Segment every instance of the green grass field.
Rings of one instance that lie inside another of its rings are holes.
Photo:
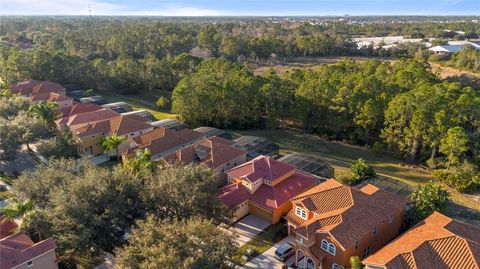
[[[376,154],[368,148],[331,141],[326,141],[316,136],[288,130],[281,129],[279,130],[266,130],[230,131],[234,138],[243,135],[250,135],[263,137],[267,138],[280,145],[280,154],[284,155],[295,152],[301,153],[314,154],[320,157],[331,164],[335,169],[335,178],[347,172],[352,162],[359,158],[364,158],[374,167],[377,174],[404,182],[413,186],[426,183],[432,179],[429,171],[420,167],[406,165],[401,161],[386,154]],[[480,211],[480,203],[460,194],[452,189],[449,189],[452,195],[452,200],[457,203]]]

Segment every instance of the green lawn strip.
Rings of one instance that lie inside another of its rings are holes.
[[[398,180],[407,184],[414,186],[427,183],[432,178],[429,171],[419,168],[403,165],[401,161],[386,154],[376,154],[369,149],[364,147],[337,142],[326,141],[317,136],[283,129],[277,130],[267,130],[229,131],[235,138],[239,136],[246,135],[258,136],[267,138],[280,145],[282,155],[296,152],[310,154],[314,154],[321,157],[335,168],[335,177],[347,173],[352,162],[359,158],[364,158],[373,166],[379,175]],[[480,210],[480,203],[468,198],[449,187],[453,202],[478,210]]]
[[[240,265],[244,265],[249,261],[245,261],[242,257],[250,249],[255,252],[250,256],[249,260],[253,259],[264,252],[283,239],[288,234],[286,226],[282,223],[278,223],[268,227],[268,228],[260,233],[254,238],[249,241],[239,248],[239,254],[233,257],[233,261]]]

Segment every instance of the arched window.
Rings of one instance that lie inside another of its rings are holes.
[[[336,248],[334,244],[328,242],[327,240],[323,239],[321,242],[321,248],[329,253],[333,255],[336,255]]]
[[[328,251],[328,247],[329,243],[325,240],[322,240],[321,243],[321,248],[324,250]]]
[[[340,269],[340,266],[339,265],[334,263],[332,266],[332,269]]]
[[[328,247],[328,252],[333,255],[337,254],[336,253],[336,248],[334,244],[330,243]]]

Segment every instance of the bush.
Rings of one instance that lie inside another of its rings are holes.
[[[384,150],[385,149],[385,145],[382,143],[377,141],[377,142],[374,143],[371,147],[372,151],[377,155],[381,154]]]
[[[163,96],[162,96],[157,99],[156,104],[159,109],[167,109],[169,107],[169,103],[170,103],[168,99],[169,98],[167,98]]]
[[[372,166],[369,165],[364,159],[360,158],[359,157],[352,165],[350,169],[351,169],[351,175],[354,179],[358,181],[362,180],[375,176],[375,172]]]
[[[462,192],[476,191],[476,190],[480,189],[480,173],[476,166],[465,162],[462,166],[451,169],[440,169],[432,171],[432,175],[435,179],[440,181],[451,187],[455,188],[457,191]]]

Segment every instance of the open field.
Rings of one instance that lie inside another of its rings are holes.
[[[364,158],[374,167],[378,175],[398,180],[413,186],[427,183],[431,178],[430,172],[423,168],[409,165],[405,165],[399,160],[385,154],[376,154],[367,148],[338,142],[326,141],[316,136],[293,131],[280,129],[281,130],[260,130],[238,131],[230,131],[234,138],[243,135],[250,135],[264,137],[269,139],[280,145],[280,154],[284,155],[294,152],[314,154],[320,157],[334,166],[335,170],[335,178],[347,172],[352,162],[359,158]],[[480,211],[480,203],[466,196],[460,194],[451,189],[452,200],[457,203]]]
[[[144,110],[148,111],[154,115],[158,120],[169,119],[176,119],[178,115],[167,112],[159,111],[154,102],[157,99],[153,96],[144,96],[140,95],[136,96],[126,95],[121,95],[102,91],[98,93],[103,96],[108,102],[125,102],[131,105],[134,110]]]
[[[434,63],[430,62],[430,66],[431,66],[433,72],[443,79],[448,77],[462,75],[472,76],[476,77],[480,77],[480,73],[476,73],[469,71],[461,70],[446,66],[441,65],[437,63]]]

